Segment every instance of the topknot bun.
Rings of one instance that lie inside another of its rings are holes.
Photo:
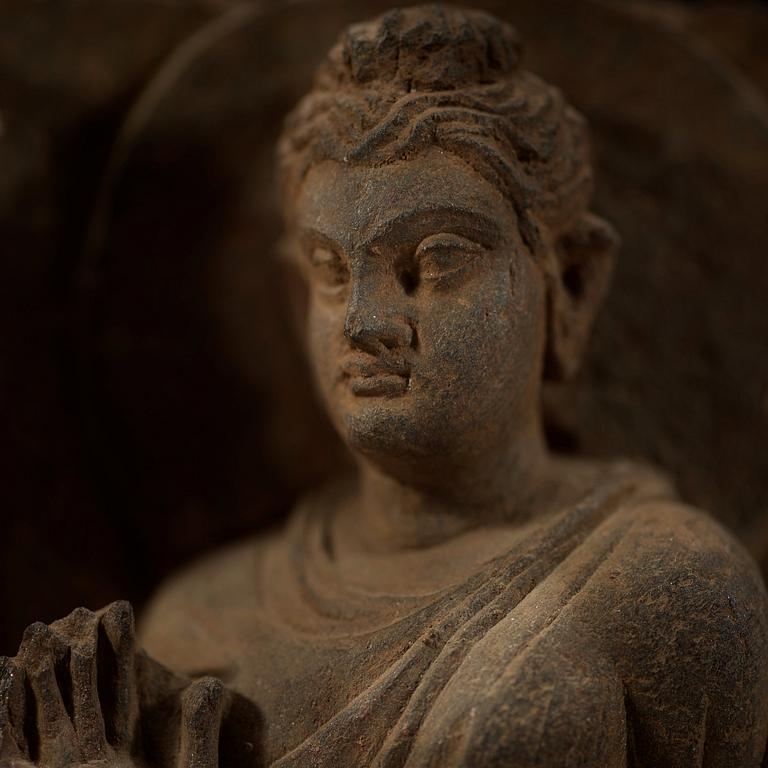
[[[414,90],[452,90],[470,85],[490,84],[516,70],[520,65],[522,50],[520,38],[512,27],[483,12],[459,9],[441,5],[427,5],[393,10],[373,20],[351,26],[331,53],[321,79],[330,78],[336,85],[344,83],[368,88],[379,85],[407,92]]]

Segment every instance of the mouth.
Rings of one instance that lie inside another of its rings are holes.
[[[365,397],[395,397],[403,395],[408,389],[409,379],[403,376],[395,374],[378,374],[368,377],[360,377],[351,379],[350,386],[352,391],[356,396]]]
[[[348,383],[353,394],[359,397],[396,397],[404,395],[408,391],[410,384],[410,368],[404,360],[358,355],[346,360],[342,367],[342,380]]]

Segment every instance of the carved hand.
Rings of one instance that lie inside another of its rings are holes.
[[[88,763],[89,768],[155,765],[179,768],[215,768],[218,763],[218,731],[227,696],[222,682],[210,677],[192,682],[174,675],[136,649],[133,614],[130,604],[118,601],[96,613],[81,608],[49,626],[39,622],[28,627],[15,658],[0,658],[0,766],[6,768],[34,766],[61,768]]]

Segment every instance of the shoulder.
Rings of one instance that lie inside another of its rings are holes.
[[[606,463],[586,463],[586,472],[593,472],[591,483],[607,489],[603,494],[612,510],[586,536],[583,542],[567,559],[562,569],[576,572],[584,563],[589,576],[574,601],[598,616],[610,615],[629,622],[625,609],[663,625],[680,618],[680,612],[702,622],[719,620],[721,612],[726,612],[743,631],[761,634],[768,622],[768,604],[763,579],[755,563],[742,544],[709,514],[679,501],[669,481],[655,468],[628,461]],[[723,632],[732,623],[727,622],[720,627]]]
[[[211,553],[181,570],[162,584],[142,614],[139,626],[139,640],[147,652],[171,668],[189,674],[214,673],[222,668],[237,667],[245,645],[264,647],[275,639],[270,636],[275,604],[291,598],[285,597],[302,587],[296,583],[295,563],[308,537],[317,534],[315,499],[321,495],[338,492],[335,485],[321,488],[298,502],[281,526]]]
[[[623,504],[588,537],[519,608],[477,645],[485,652],[470,654],[452,688],[460,701],[472,689],[472,681],[494,669],[471,703],[478,717],[467,716],[454,730],[469,729],[466,745],[471,764],[499,764],[512,758],[519,765],[574,765],[573,756],[588,765],[624,765],[628,753],[642,764],[680,766],[760,766],[768,733],[768,604],[761,576],[745,549],[708,515],[673,500],[658,498]],[[508,649],[515,646],[522,629],[524,641],[509,659]]]
[[[149,654],[170,667],[179,671],[212,670],[222,666],[223,661],[220,657],[222,619],[230,612],[247,603],[252,606],[258,586],[258,570],[265,543],[262,539],[250,539],[217,550],[193,562],[162,583],[140,616],[138,631],[139,642]]]
[[[645,634],[657,627],[669,638],[680,633],[705,635],[710,643],[718,645],[747,642],[762,649],[768,641],[768,599],[762,577],[752,558],[738,541],[708,514],[675,501],[661,500],[644,502],[619,511],[608,524],[622,527],[624,532],[611,557],[597,576],[598,583],[604,581],[623,621],[632,625],[634,615],[645,623]]]
[[[601,601],[590,600],[593,613],[590,622],[625,684],[628,721],[656,759],[662,761],[670,754],[687,754],[706,739],[715,766],[722,764],[713,756],[730,753],[744,756],[740,764],[757,766],[764,747],[768,725],[768,600],[761,575],[745,548],[707,514],[674,501],[649,501],[619,512],[614,524],[627,526],[619,544],[598,576],[595,593]]]
[[[648,500],[618,511],[609,524],[623,527],[625,532],[608,567],[622,567],[611,575],[619,581],[621,589],[649,606],[665,612],[674,607],[693,609],[717,604],[739,614],[739,608],[751,605],[755,612],[765,614],[767,604],[763,580],[755,563],[742,544],[708,514],[674,500]]]

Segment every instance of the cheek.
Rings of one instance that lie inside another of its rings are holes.
[[[430,383],[438,388],[445,399],[454,399],[459,392],[476,400],[482,395],[494,399],[496,394],[506,401],[539,377],[543,345],[543,292],[535,279],[536,274],[523,269],[511,284],[508,271],[500,269],[468,284],[459,294],[431,296],[432,308],[423,319],[424,354],[432,368]]]
[[[332,386],[337,368],[337,360],[339,352],[339,340],[343,335],[343,328],[344,316],[343,310],[310,297],[307,315],[307,341],[310,363],[317,382],[323,392],[327,393]]]

